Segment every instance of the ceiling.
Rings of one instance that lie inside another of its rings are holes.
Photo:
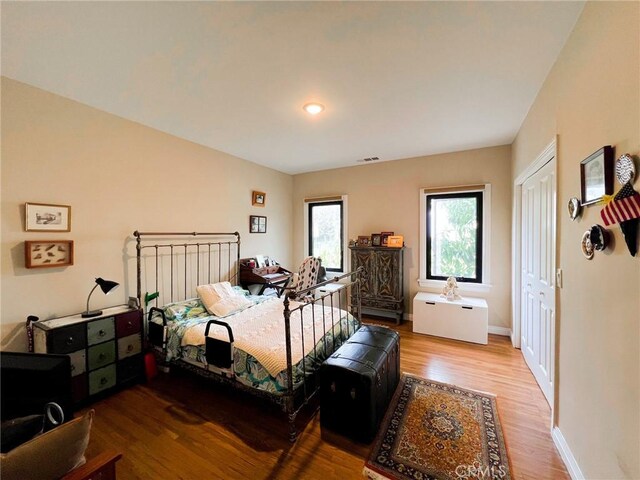
[[[382,161],[511,143],[584,6],[580,2],[2,2],[2,73],[6,76],[203,145],[291,174],[357,164],[356,160],[376,156]],[[301,110],[304,103],[314,100],[326,105],[325,112],[313,117]]]

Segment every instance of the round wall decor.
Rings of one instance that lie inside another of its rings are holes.
[[[628,154],[624,154],[617,159],[615,166],[615,171],[616,177],[619,183],[623,185],[629,182],[633,182],[636,173],[634,161],[632,157]]]
[[[590,238],[591,230],[587,230],[582,236],[581,245],[582,252],[585,257],[589,260],[593,258],[594,254],[594,248]]]
[[[580,216],[582,208],[581,204],[578,198],[574,197],[572,197],[569,201],[567,206],[569,215],[570,215],[571,220],[575,220]]]

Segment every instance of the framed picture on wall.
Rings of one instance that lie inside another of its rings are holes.
[[[265,192],[253,191],[252,194],[252,205],[255,206],[264,207],[266,202],[266,194]]]
[[[605,146],[592,154],[581,162],[580,166],[581,176],[581,191],[582,197],[581,202],[582,206],[594,204],[600,201],[604,195],[611,195],[613,192],[613,148],[610,146]]]
[[[250,233],[266,233],[267,225],[267,216],[260,216],[250,215],[250,224],[249,229]]]
[[[73,265],[73,240],[41,240],[39,241],[25,241],[25,268],[34,268],[61,267]]]
[[[71,228],[71,207],[67,205],[46,204],[36,203],[25,203],[25,230],[37,232],[69,232]]]

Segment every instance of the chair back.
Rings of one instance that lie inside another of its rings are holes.
[[[318,273],[320,266],[320,261],[317,257],[309,256],[302,263],[298,271],[298,280],[294,290],[298,291],[303,290],[311,287],[317,284]]]

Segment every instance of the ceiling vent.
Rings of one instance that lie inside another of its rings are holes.
[[[362,159],[359,159],[358,162],[367,162],[378,161],[379,159],[380,158],[376,156],[374,157],[370,157]]]

